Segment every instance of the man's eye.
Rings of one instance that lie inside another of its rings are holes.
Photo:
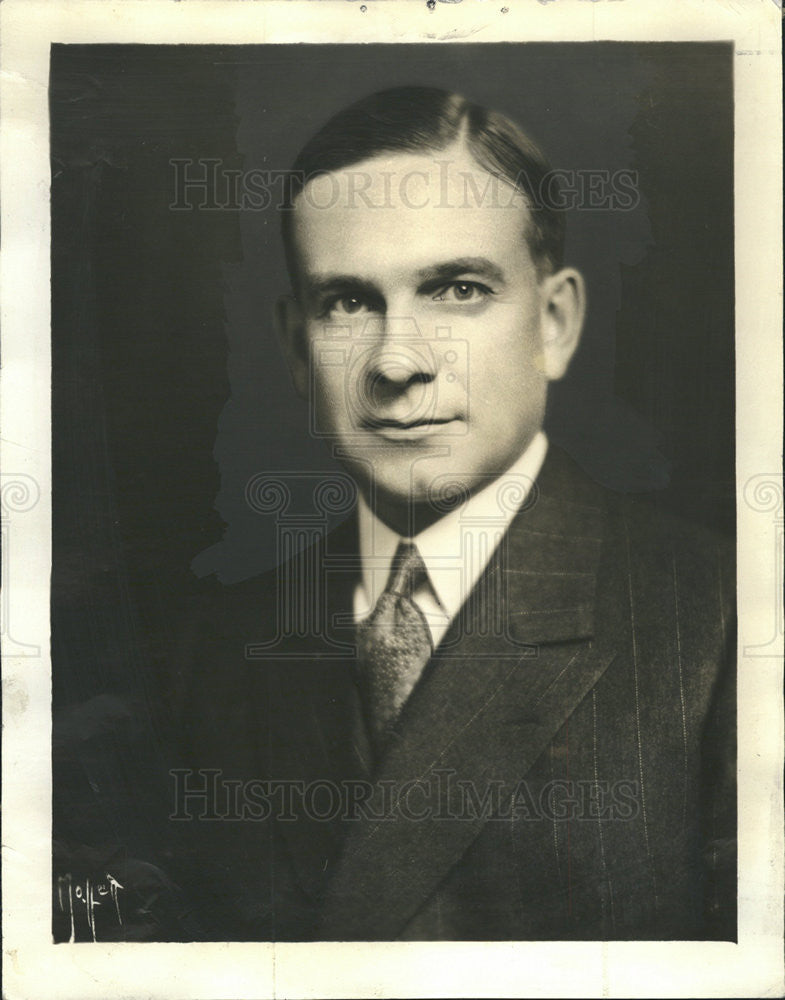
[[[447,302],[477,302],[493,293],[489,288],[477,282],[463,281],[455,281],[443,286],[434,296],[434,301]]]
[[[341,313],[347,315],[353,315],[365,310],[368,306],[364,300],[354,296],[342,296],[328,301],[326,305],[326,312],[337,313]]]

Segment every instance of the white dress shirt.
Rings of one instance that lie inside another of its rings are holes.
[[[515,463],[501,476],[412,538],[404,539],[377,518],[361,497],[358,508],[359,539],[362,574],[354,594],[354,618],[358,622],[370,614],[387,583],[393,558],[400,540],[416,544],[427,570],[429,582],[416,590],[412,598],[423,612],[431,630],[434,648],[439,644],[450,624],[481,576],[513,518],[525,501],[544,461],[548,445],[546,435],[540,430]]]

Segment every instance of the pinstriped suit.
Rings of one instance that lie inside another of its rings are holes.
[[[180,851],[200,867],[195,902],[207,937],[222,939],[735,939],[735,800],[734,569],[731,551],[713,536],[633,499],[610,494],[589,481],[565,455],[552,448],[539,478],[536,500],[518,514],[494,557],[410,696],[382,759],[371,758],[352,669],[350,609],[356,570],[351,523],[330,537],[316,564],[333,567],[325,588],[327,635],[287,640],[279,657],[260,661],[245,657],[246,645],[269,638],[275,628],[275,580],[251,580],[216,594],[195,645],[190,698],[185,717],[192,747],[188,765],[222,769],[226,775],[340,785],[366,781],[370,796],[359,813],[318,819],[300,802],[288,818],[182,827]],[[488,613],[500,627],[481,628]],[[303,572],[296,560],[285,572]]]

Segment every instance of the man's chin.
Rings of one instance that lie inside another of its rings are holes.
[[[401,483],[393,483],[377,480],[372,490],[370,482],[361,488],[364,498],[377,517],[401,535],[413,535],[432,524],[464,502],[470,496],[470,488],[453,475],[445,473],[425,482],[411,484],[411,489],[401,490]]]

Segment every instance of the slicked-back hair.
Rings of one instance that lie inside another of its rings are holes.
[[[335,114],[305,145],[294,162],[285,190],[282,232],[286,261],[293,287],[298,288],[297,260],[292,231],[292,211],[296,199],[308,182],[318,176],[347,168],[378,155],[399,152],[440,152],[461,138],[479,167],[511,184],[524,196],[530,214],[524,235],[539,273],[555,272],[563,262],[565,222],[563,209],[556,206],[558,192],[549,162],[534,141],[508,117],[473,103],[459,95],[436,88],[413,86],[388,89],[369,95]]]

